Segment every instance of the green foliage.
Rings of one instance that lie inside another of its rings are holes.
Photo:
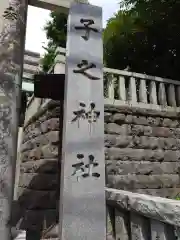
[[[53,63],[55,56],[55,51],[58,46],[64,47],[65,49],[66,45],[67,25],[67,15],[59,12],[59,11],[51,12],[51,14],[50,15],[52,19],[48,22],[44,28],[48,41],[49,39],[48,46],[43,48],[47,51],[46,52],[41,61],[42,67],[43,67],[43,71],[46,72],[49,70]]]
[[[179,43],[180,41],[180,17],[179,13],[180,9],[180,0],[125,0],[121,2],[121,7],[123,6],[125,10],[120,10],[114,17],[110,19],[104,32],[104,55],[106,66],[114,68],[123,69],[129,66],[130,70],[138,72],[143,72],[148,74],[177,79],[179,78],[180,47]]]

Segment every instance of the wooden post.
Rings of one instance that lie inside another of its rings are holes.
[[[94,239],[99,240],[104,240],[106,237],[106,228],[105,193],[104,189],[105,183],[104,141],[104,107],[103,84],[103,56],[102,33],[102,9],[98,7],[87,4],[72,3],[70,10],[68,25],[67,46],[66,76],[65,85],[64,110],[63,138],[62,147],[62,157],[60,191],[60,239],[77,240],[83,239],[90,240]]]

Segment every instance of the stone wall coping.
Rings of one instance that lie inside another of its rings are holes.
[[[169,199],[142,194],[134,193],[122,190],[119,190],[110,188],[106,188],[106,196],[107,204],[114,207],[130,211],[135,212],[146,217],[150,218],[170,224],[176,226],[180,227],[180,201],[176,200]]]

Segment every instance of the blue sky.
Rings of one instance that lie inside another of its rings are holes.
[[[43,30],[43,27],[48,20],[50,19],[49,15],[49,11],[29,6],[28,13],[27,29],[26,36],[26,49],[38,52],[40,52],[42,55],[44,51],[42,45],[46,44],[47,42],[45,34]],[[119,7],[118,2],[119,4],[120,0],[89,0],[91,4],[101,6],[103,9],[103,23],[105,27],[105,25],[107,20],[117,11]]]

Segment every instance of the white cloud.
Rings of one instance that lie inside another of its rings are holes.
[[[44,33],[43,28],[46,22],[50,19],[49,14],[50,12],[46,10],[29,6],[28,11],[27,31],[26,32],[26,44],[25,48],[29,50],[37,52],[44,53],[44,49],[42,47],[44,42],[46,46],[47,41],[45,31]],[[101,6],[103,9],[103,21],[105,27],[106,22],[118,9],[119,8],[118,3],[120,0],[89,0],[91,4]]]

